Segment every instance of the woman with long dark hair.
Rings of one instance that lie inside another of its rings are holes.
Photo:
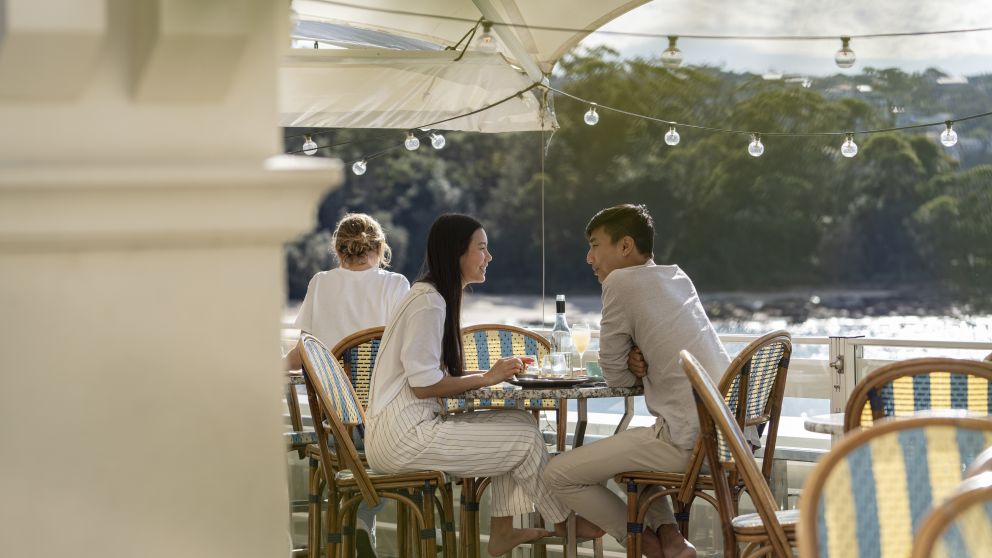
[[[460,309],[464,286],[485,281],[487,264],[492,260],[485,232],[479,222],[465,215],[449,214],[438,217],[430,228],[424,272],[401,303],[384,332],[372,378],[365,451],[372,468],[385,472],[403,472],[430,469],[465,477],[492,477],[492,515],[488,552],[494,556],[505,554],[518,545],[548,535],[544,529],[514,529],[513,516],[537,509],[562,535],[567,512],[548,491],[541,474],[549,459],[544,440],[532,415],[520,410],[505,410],[443,415],[440,399],[505,381],[524,368],[520,358],[501,358],[487,372],[464,371],[460,326]],[[579,520],[579,536],[599,537],[604,533],[590,523]]]

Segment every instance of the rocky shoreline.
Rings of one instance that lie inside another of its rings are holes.
[[[976,313],[976,309],[971,305],[950,301],[938,294],[906,290],[845,290],[772,293],[745,293],[741,292],[701,294],[701,298],[710,318],[716,320],[758,320],[766,318],[783,318],[791,322],[802,322],[812,318],[830,318],[834,317],[855,318],[889,316],[929,316],[936,315],[961,317]]]

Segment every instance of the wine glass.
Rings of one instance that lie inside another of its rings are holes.
[[[583,369],[583,360],[584,354],[588,347],[591,337],[591,333],[589,325],[585,323],[580,323],[572,326],[572,341],[580,357],[579,364],[579,368]]]

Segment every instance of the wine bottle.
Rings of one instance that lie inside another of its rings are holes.
[[[571,331],[567,323],[565,309],[565,296],[561,294],[556,296],[556,316],[554,325],[551,334],[551,346],[553,352],[560,352],[566,355],[566,364],[571,370],[571,355],[573,350],[571,336]]]

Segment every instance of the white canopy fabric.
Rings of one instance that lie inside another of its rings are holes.
[[[314,40],[330,48],[294,50],[285,60],[280,73],[282,126],[412,129],[487,106],[545,79],[559,59],[593,30],[648,0],[294,0],[293,5],[301,21],[293,36]],[[553,115],[545,109],[541,89],[534,89],[491,109],[432,127],[440,129],[486,132],[528,131],[557,128]],[[442,49],[454,46],[481,18],[515,25],[494,25],[492,32],[497,38],[498,54],[478,52],[473,43],[459,61],[457,51]],[[578,31],[543,30],[516,26],[560,26]]]
[[[364,49],[360,50],[303,50],[285,60],[280,70],[282,89],[280,95],[282,125],[289,127],[382,128],[413,129],[463,114],[511,96],[532,84],[527,75],[507,64],[499,54],[468,53],[457,63],[451,62],[459,53],[452,51],[389,51]],[[496,107],[430,127],[435,129],[488,132],[532,131],[554,126],[554,122],[543,123],[537,90],[531,90]]]

